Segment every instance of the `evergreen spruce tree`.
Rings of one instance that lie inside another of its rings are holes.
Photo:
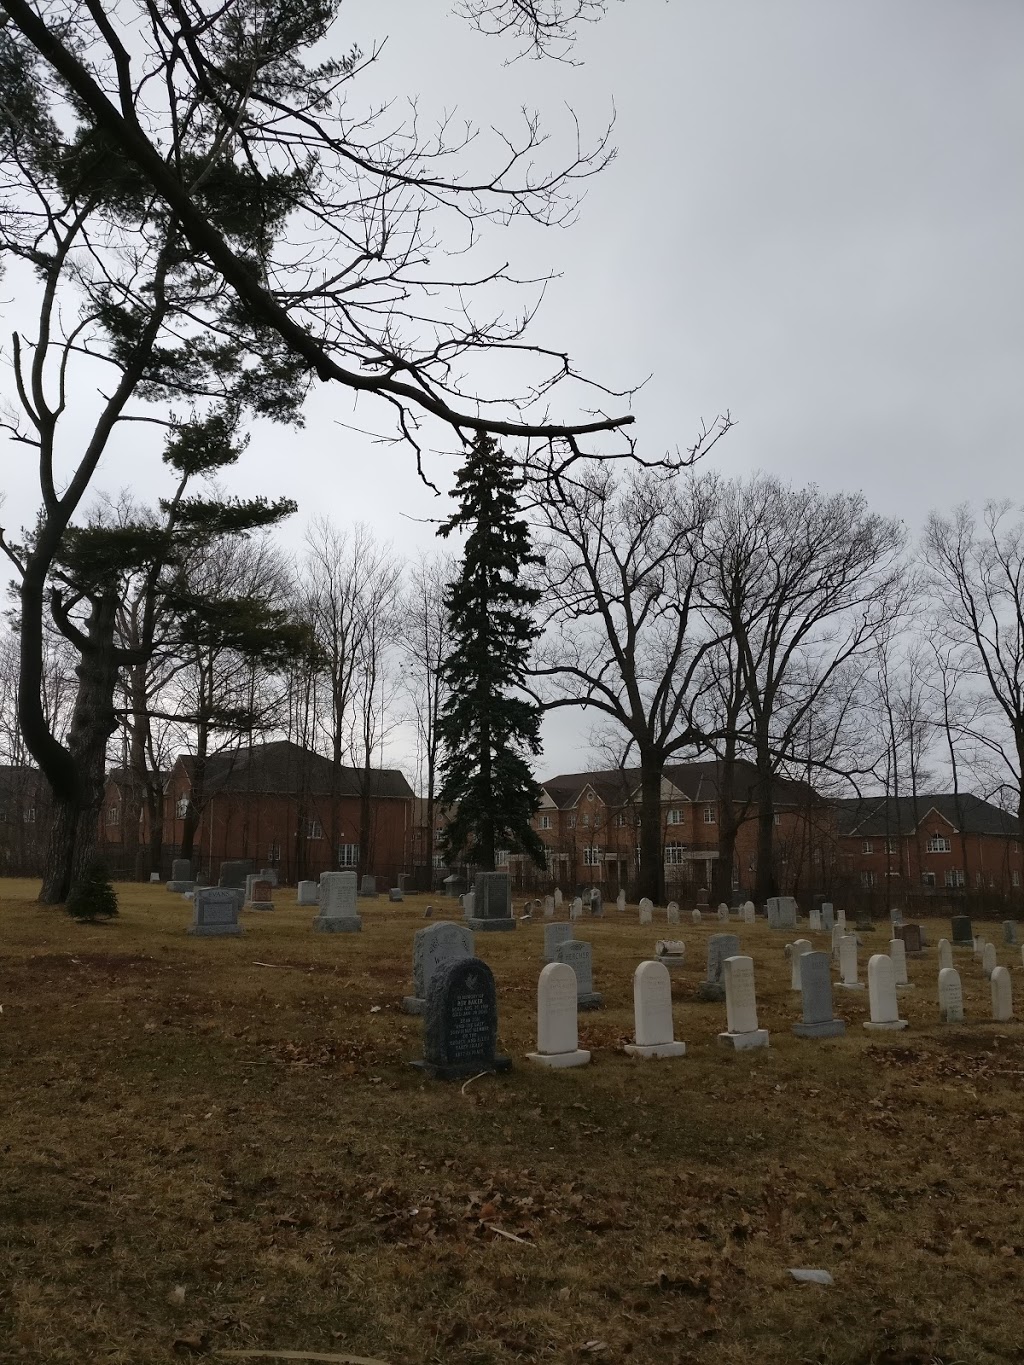
[[[447,693],[438,726],[443,752],[438,801],[453,808],[453,817],[440,842],[449,861],[462,856],[484,870],[494,870],[497,847],[527,854],[540,866],[545,866],[544,846],[530,823],[541,795],[526,758],[540,751],[540,708],[515,691],[522,686],[527,650],[539,632],[530,612],[541,594],[521,580],[525,568],[540,560],[530,552],[527,523],[518,515],[518,496],[524,483],[495,441],[483,432],[476,437],[457,480],[458,511],[438,528],[442,537],[463,526],[469,530],[460,576],[448,588],[445,599],[453,646],[443,670]]]
[[[67,914],[80,921],[93,922],[99,919],[107,919],[118,915],[118,902],[116,893],[110,881],[105,864],[100,859],[91,859],[70,891],[66,903]]]

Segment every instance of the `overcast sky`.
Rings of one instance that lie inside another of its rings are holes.
[[[729,475],[763,467],[795,481],[863,491],[876,511],[902,516],[915,535],[928,509],[996,496],[1022,501],[1020,439],[1024,424],[1024,158],[1024,7],[1016,0],[855,0],[625,0],[580,35],[577,66],[526,61],[501,65],[511,49],[474,33],[436,0],[349,0],[339,36],[366,49],[387,36],[386,52],[365,83],[375,90],[420,96],[420,116],[456,107],[480,124],[507,122],[521,103],[538,107],[554,135],[569,132],[568,105],[595,134],[615,106],[617,159],[590,187],[578,221],[569,230],[516,232],[505,247],[522,273],[558,272],[536,325],[535,338],[568,349],[580,369],[617,388],[652,376],[632,403],[640,449],[652,454],[690,443],[699,421],[729,408],[738,425],[716,449],[713,464]],[[375,446],[336,423],[352,415],[335,385],[312,396],[305,431],[258,430],[232,484],[242,493],[291,494],[301,505],[288,536],[297,545],[306,516],[327,512],[342,525],[362,518],[405,553],[431,542],[431,528],[416,521],[448,510],[419,485],[408,453]],[[157,439],[150,459],[140,459],[136,427],[132,446],[107,460],[97,484],[113,491],[131,481],[143,498],[162,490]],[[32,520],[37,488],[16,447],[3,448],[6,525]],[[584,766],[577,728],[561,712],[547,727],[543,774]],[[434,473],[444,482],[449,462],[437,460]]]

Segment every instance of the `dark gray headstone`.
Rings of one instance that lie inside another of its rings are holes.
[[[194,895],[194,920],[187,932],[191,935],[202,936],[238,936],[244,932],[239,920],[242,892],[235,888],[199,888]]]
[[[404,1013],[421,1015],[424,1011],[431,981],[434,976],[450,964],[473,956],[473,936],[463,925],[444,921],[438,921],[416,932],[413,944],[413,996],[403,998],[402,1006]]]
[[[592,950],[591,943],[568,939],[557,946],[555,960],[572,966],[577,979],[577,1009],[597,1008],[603,1004],[603,997],[593,989]]]
[[[172,859],[171,881],[188,881],[192,880],[192,867],[190,859]]]
[[[557,961],[557,949],[559,945],[573,939],[573,926],[571,922],[560,921],[544,924],[544,952],[545,962]]]
[[[952,944],[956,946],[964,946],[973,947],[974,935],[971,921],[968,916],[962,915],[952,917]]]
[[[915,923],[901,923],[893,927],[893,936],[903,941],[907,955],[919,954],[924,950],[923,937],[921,926]]]
[[[276,869],[270,868],[260,869],[259,875],[261,879],[269,882],[274,887],[278,886],[279,882],[278,873]]]
[[[1003,928],[1004,943],[1009,945],[1016,946],[1018,939],[1016,922],[1012,920],[1003,921],[1002,929]]]
[[[717,933],[710,936],[707,943],[707,967],[705,980],[699,984],[697,994],[698,1000],[710,1002],[721,1002],[725,1000],[723,965],[726,958],[741,955],[740,942],[737,935],[729,933]]]
[[[362,879],[359,891],[360,895],[367,898],[376,898],[378,894],[376,884],[376,877],[365,873]]]
[[[812,952],[802,955],[800,962],[800,972],[803,1020],[792,1027],[797,1036],[808,1038],[821,1038],[845,1035],[845,1022],[834,1017],[833,1008],[830,953]]]
[[[253,870],[253,859],[243,859],[239,860],[227,860],[222,863],[220,869],[219,883],[220,887],[245,888],[246,878]]]
[[[515,930],[516,922],[512,914],[510,883],[508,873],[482,872],[476,874],[474,885],[472,914],[466,917],[466,925],[475,931]]]
[[[591,917],[602,918],[604,915],[603,899],[601,893],[598,889],[593,889],[590,895],[589,908]]]
[[[497,1026],[497,1002],[493,976],[488,966],[478,958],[470,957],[451,963],[434,974],[428,992],[424,1017],[424,1059],[416,1064],[434,1079],[461,1079],[488,1071],[508,1071],[512,1066],[509,1058],[496,1056]]]
[[[835,908],[831,901],[822,901],[821,906],[821,930],[823,934],[830,934],[836,926],[836,915]]]
[[[401,887],[389,888],[389,902],[395,903],[404,902],[404,893]]]

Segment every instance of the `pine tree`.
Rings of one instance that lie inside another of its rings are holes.
[[[444,538],[459,527],[469,530],[460,576],[447,588],[445,602],[453,645],[443,670],[447,694],[438,727],[442,748],[440,801],[455,812],[440,844],[449,860],[462,856],[484,870],[494,870],[497,847],[528,854],[540,867],[545,865],[544,846],[530,823],[541,796],[526,757],[540,752],[540,708],[515,691],[523,685],[527,649],[539,633],[531,612],[541,594],[521,580],[525,568],[540,561],[530,553],[528,527],[519,515],[518,496],[525,483],[494,440],[482,432],[475,439],[457,481],[458,511],[438,528]]]
[[[67,914],[80,921],[93,922],[99,919],[107,919],[118,915],[118,902],[116,893],[110,881],[105,864],[100,859],[93,859],[88,863],[70,891],[66,903]]]

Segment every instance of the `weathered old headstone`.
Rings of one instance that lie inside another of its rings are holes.
[[[1017,946],[1017,923],[1011,919],[1003,922],[1002,926],[1003,930],[1004,943],[1011,946]]]
[[[702,915],[699,909],[695,908],[691,914],[691,919],[693,923],[698,924],[702,923]]]
[[[742,911],[742,918],[744,923],[748,925],[753,925],[756,921],[756,907],[752,901],[748,900],[743,904]]]
[[[857,938],[852,935],[842,935],[839,940],[839,960],[842,979],[838,984],[846,989],[863,990],[863,984],[859,982],[858,977]]]
[[[951,923],[952,927],[952,947],[971,947],[973,943],[973,930],[969,916],[953,916]]]
[[[709,908],[709,893],[707,889],[702,887],[698,890],[696,902],[696,907],[703,910]]]
[[[562,921],[544,925],[544,952],[545,960],[548,964],[557,960],[557,948],[560,944],[573,939],[573,927],[571,923]]]
[[[893,938],[889,945],[889,955],[893,965],[894,980],[897,991],[913,989],[908,977],[907,971],[905,942],[898,938]]]
[[[540,972],[537,993],[537,1051],[527,1054],[528,1060],[557,1069],[584,1065],[590,1061],[590,1052],[578,1047],[577,999],[577,986],[575,974],[569,965],[556,961],[548,963]]]
[[[475,931],[509,931],[516,929],[516,921],[512,913],[510,882],[508,874],[496,872],[478,872],[474,882],[474,898],[472,915],[466,918],[467,926]]]
[[[278,873],[277,869],[271,868],[264,868],[259,871],[259,877],[264,880],[268,881],[275,888],[279,883]]]
[[[991,991],[992,1017],[995,1022],[1006,1022],[1012,1019],[1013,1015],[1012,1000],[1012,984],[1009,969],[998,965],[993,968],[990,979]]]
[[[939,940],[937,948],[938,958],[938,966],[940,970],[953,967],[953,958],[951,946],[947,939],[943,938]]]
[[[404,893],[401,887],[396,887],[394,888],[389,888],[389,903],[399,903],[404,902]]]
[[[616,905],[617,913],[621,915],[625,912],[627,903],[625,891],[620,888],[616,900]]]
[[[239,922],[241,900],[236,888],[198,888],[193,897],[194,911],[193,925],[187,931],[189,935],[204,936],[237,936],[245,932]]]
[[[888,954],[875,954],[870,957],[868,965],[868,984],[870,1019],[863,1024],[868,1030],[899,1030],[907,1027],[907,1020],[899,1018],[893,962]]]
[[[310,880],[298,881],[296,903],[301,906],[316,905],[318,901],[318,886],[316,881]]]
[[[730,933],[714,933],[708,939],[706,977],[697,987],[697,1000],[707,1002],[722,1002],[725,998],[725,988],[723,978],[723,964],[727,958],[738,955],[740,950],[740,943],[737,935]]]
[[[375,876],[368,874],[364,874],[359,889],[359,896],[366,898],[376,898],[378,894],[377,889]]]
[[[801,956],[801,987],[802,1021],[793,1025],[793,1031],[799,1037],[816,1039],[845,1035],[845,1022],[834,1016],[830,958],[828,953],[812,951]]]
[[[473,891],[466,891],[460,898],[460,902],[463,913],[464,919],[472,918],[474,914],[474,910],[475,896]]]
[[[590,942],[568,940],[556,946],[556,960],[571,966],[576,976],[577,984],[577,1003],[579,1009],[598,1009],[603,1003],[603,997],[593,989],[592,950]]]
[[[543,911],[545,919],[553,919],[555,912],[555,902],[553,896],[549,895],[544,898],[544,904]]]
[[[918,956],[922,954],[924,946],[921,926],[916,923],[902,923],[893,927],[893,937],[903,942],[907,956]]]
[[[653,903],[648,897],[642,897],[639,903],[639,923],[643,926],[651,924],[653,919]]]
[[[553,893],[553,898],[556,910],[560,909],[563,902],[563,894],[560,888],[556,887]]]
[[[604,912],[603,899],[599,888],[593,888],[589,897],[589,912],[592,918],[604,918]]]
[[[247,875],[253,871],[253,859],[242,859],[240,860],[226,860],[220,865],[219,886],[244,889]]]
[[[717,918],[718,922],[723,923],[728,922],[729,916],[729,908],[726,902],[722,902],[718,904],[717,913]]]
[[[634,972],[634,990],[635,1042],[625,1045],[625,1051],[631,1055],[646,1059],[685,1056],[685,1043],[675,1041],[672,1014],[671,984],[668,970],[662,962],[647,961],[639,964]]]
[[[313,919],[313,929],[318,932],[361,932],[362,922],[356,910],[357,894],[357,873],[350,871],[325,872],[321,876],[318,891],[319,914]]]
[[[487,964],[474,956],[451,962],[434,974],[430,983],[424,1015],[424,1059],[416,1064],[430,1077],[440,1079],[463,1079],[488,1071],[503,1072],[511,1068],[510,1058],[496,1055],[497,1029],[497,1003],[493,976]]]
[[[995,944],[986,942],[983,949],[981,961],[982,971],[986,978],[991,979],[992,974],[997,965],[997,954]]]
[[[796,902],[794,898],[786,896],[769,898],[767,904],[768,923],[770,929],[793,929],[796,925]]]
[[[656,960],[660,961],[668,968],[682,967],[685,962],[685,942],[681,940],[658,940],[655,945],[655,952]]]
[[[951,966],[941,967],[938,976],[938,999],[940,1023],[964,1023],[964,1010],[961,978],[958,972]]]
[[[894,927],[903,923],[903,914],[902,909],[896,908],[891,908],[889,914],[890,920],[890,924]]]
[[[845,908],[841,906],[835,913],[835,921],[843,930],[845,934],[847,919]]]
[[[719,1034],[718,1039],[720,1043],[740,1050],[769,1046],[769,1032],[758,1027],[753,959],[748,956],[735,955],[727,958],[723,965],[727,1015],[727,1031]]]
[[[408,1014],[419,1015],[424,1013],[431,981],[436,974],[452,963],[473,957],[473,934],[462,925],[453,922],[439,921],[415,932],[413,943],[413,995],[402,998],[402,1011]]]
[[[583,905],[582,898],[577,896],[571,902],[569,914],[572,921],[578,920],[582,917]]]
[[[166,883],[166,889],[171,892],[186,893],[194,889],[194,881],[192,873],[191,859],[172,859],[171,879]],[[156,873],[156,880],[159,880],[159,873]]]
[[[822,931],[831,934],[836,922],[834,907],[831,902],[823,902],[821,906],[821,927]]]
[[[249,898],[246,908],[253,911],[273,911],[274,907],[273,898],[273,887],[271,883],[260,876],[247,881],[247,887]]]
[[[670,901],[666,909],[666,920],[668,924],[678,925],[680,921],[680,911],[678,902],[674,901]]]
[[[812,907],[809,911],[809,931],[817,933],[821,932],[821,915],[819,907]]]
[[[791,946],[790,964],[791,970],[791,989],[795,991],[801,991],[801,958],[812,951],[813,946],[808,940],[798,939]]]

